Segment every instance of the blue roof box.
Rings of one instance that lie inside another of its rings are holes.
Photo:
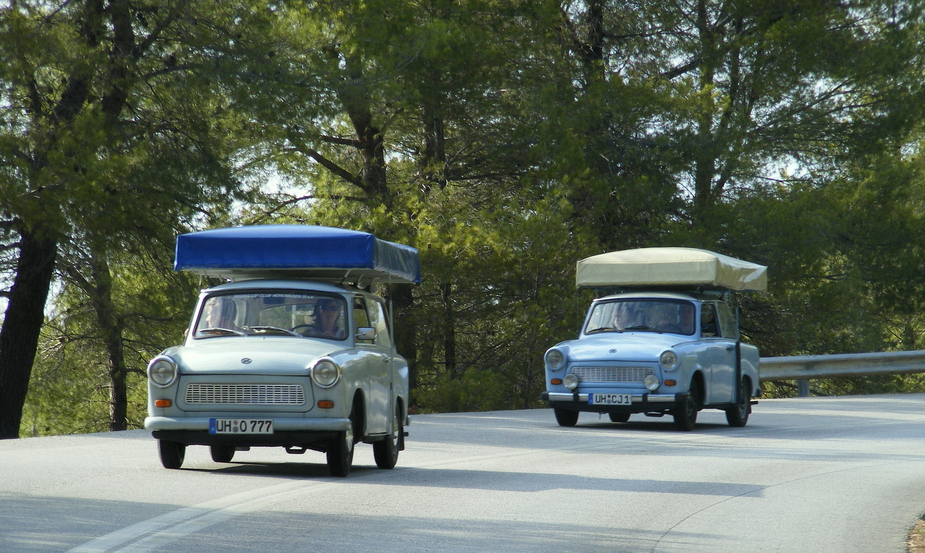
[[[415,248],[382,240],[369,233],[330,227],[301,225],[257,225],[210,230],[179,235],[177,239],[175,269],[215,278],[240,279],[263,278],[305,278],[363,286],[373,282],[394,283],[419,283],[421,279],[418,252]]]

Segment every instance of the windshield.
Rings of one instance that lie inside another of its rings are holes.
[[[680,300],[649,300],[628,299],[603,302],[595,304],[585,329],[584,333],[643,331],[691,335],[695,333],[694,315],[695,309],[692,302]]]
[[[258,336],[275,335],[301,337],[308,336],[342,340],[346,338],[346,304],[343,297],[337,295],[305,292],[251,292],[214,295],[204,301],[195,326],[194,338],[198,339],[225,336]]]

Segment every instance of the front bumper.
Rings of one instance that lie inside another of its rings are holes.
[[[640,413],[649,412],[663,412],[668,411],[679,405],[683,404],[687,397],[688,393],[668,394],[654,394],[650,393],[632,394],[631,398],[632,402],[630,405],[608,405],[588,404],[589,393],[547,392],[542,392],[542,400],[548,402],[550,407],[579,411],[602,412]]]
[[[278,446],[302,450],[297,452],[301,453],[305,449],[313,449],[324,452],[329,444],[343,438],[344,433],[332,431],[302,432],[283,431],[272,434],[210,434],[206,431],[176,431],[156,430],[151,433],[155,439],[189,445],[217,445],[243,447],[274,447]]]
[[[236,418],[273,418],[273,427],[276,432],[312,432],[345,431],[351,429],[351,423],[349,418],[288,418],[282,417],[245,415],[237,414]],[[214,417],[178,417],[150,416],[145,419],[145,429],[155,431],[203,431],[208,433],[211,418],[233,418],[221,415]]]
[[[288,448],[308,448],[322,450],[331,442],[340,438],[345,430],[351,430],[351,422],[348,418],[314,419],[265,417],[273,418],[274,434],[209,434],[209,417],[176,418],[159,416],[145,418],[145,428],[151,431],[155,439],[190,445],[218,445],[248,447],[253,446],[280,446]]]

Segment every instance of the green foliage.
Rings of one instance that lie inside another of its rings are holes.
[[[458,379],[446,374],[441,375],[434,373],[434,377],[420,381],[415,392],[416,398],[416,413],[485,411],[510,409],[512,399],[506,394],[510,383],[505,381],[502,375],[487,371],[469,373]]]
[[[424,281],[406,297],[396,291],[400,350],[411,360],[414,403],[420,412],[539,406],[544,349],[576,334],[589,298],[573,288],[575,261],[603,251],[654,245],[699,246],[770,266],[770,292],[741,297],[744,335],[767,356],[922,348],[925,250],[913,239],[923,234],[922,113],[922,15],[917,4],[802,2],[689,3],[531,0],[262,2],[197,2],[129,3],[136,40],[131,63],[120,57],[109,14],[92,12],[93,3],[67,3],[52,14],[42,2],[22,2],[0,10],[0,82],[0,219],[45,226],[60,238],[61,280],[42,339],[23,425],[25,434],[105,429],[114,367],[126,360],[129,426],[143,418],[142,368],[151,354],[178,340],[195,292],[195,283],[170,273],[174,236],[188,229],[244,223],[295,222],[366,230],[420,249]],[[856,393],[921,387],[919,376],[814,383],[815,393]],[[15,270],[13,255],[3,253],[4,279]],[[787,383],[767,387],[771,394],[792,394]],[[16,232],[4,232],[4,245],[15,246]],[[84,90],[80,103],[64,101]]]
[[[79,287],[69,283],[56,297],[56,311],[50,315],[42,334],[25,407],[21,433],[30,436],[94,432],[108,430],[112,405],[109,353],[91,302]],[[169,268],[141,257],[123,255],[115,265],[116,281],[113,296],[114,310],[121,323],[125,360],[129,368],[125,385],[127,396],[127,429],[142,429],[147,405],[146,370],[147,362],[166,347],[181,342],[198,290],[197,280],[186,275],[173,273]]]
[[[132,1],[107,9],[94,2],[68,3],[56,9],[42,2],[18,2],[0,10],[0,53],[11,62],[1,70],[0,185],[0,211],[10,251],[18,247],[16,235],[28,232],[46,237],[57,245],[63,304],[70,320],[57,330],[68,339],[92,341],[74,346],[75,350],[55,357],[54,367],[86,359],[93,350],[103,356],[108,382],[100,383],[98,375],[88,381],[110,390],[110,429],[124,428],[133,399],[127,378],[139,352],[151,353],[149,343],[140,347],[133,334],[147,325],[125,309],[123,285],[151,266],[169,268],[174,237],[180,231],[209,218],[222,220],[230,203],[245,198],[247,190],[238,180],[237,151],[252,143],[239,113],[229,110],[229,99],[213,79],[225,78],[216,59],[233,53],[235,46],[221,47],[237,25],[242,4],[203,2],[167,2],[154,6]],[[170,319],[138,307],[141,317],[167,323]],[[29,367],[8,365],[3,372],[28,371]],[[40,313],[43,306],[34,301],[30,309]]]

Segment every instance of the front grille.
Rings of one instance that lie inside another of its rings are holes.
[[[194,384],[187,385],[185,400],[188,405],[212,405],[216,404],[251,405],[305,405],[305,394],[301,385],[227,384]]]
[[[655,373],[654,369],[650,367],[574,367],[571,373],[577,376],[580,382],[601,382],[626,383],[643,382],[646,376]]]

